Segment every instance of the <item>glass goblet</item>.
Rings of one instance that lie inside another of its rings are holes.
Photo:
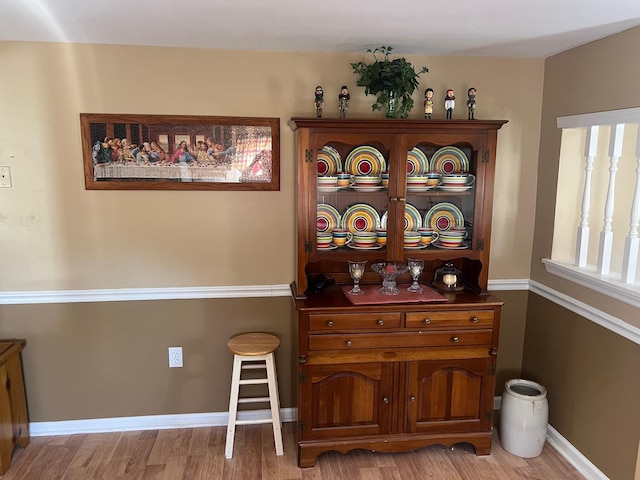
[[[413,280],[412,285],[407,288],[408,291],[416,293],[422,293],[423,289],[418,285],[418,279],[422,273],[424,268],[424,261],[420,259],[408,259],[409,272]]]
[[[365,268],[367,261],[348,261],[349,271],[351,277],[354,283],[354,285],[352,289],[348,291],[349,294],[354,295],[359,295],[364,294],[364,291],[360,288],[359,283],[364,274]]]

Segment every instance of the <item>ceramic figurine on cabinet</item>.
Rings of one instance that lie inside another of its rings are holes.
[[[348,107],[348,103],[350,99],[350,95],[347,86],[343,85],[340,90],[338,97],[339,113],[339,118],[346,118],[346,114]]]
[[[468,98],[467,102],[468,114],[468,120],[475,119],[474,114],[476,107],[476,90],[473,86],[468,89]]]
[[[321,86],[317,86],[315,90],[315,98],[314,103],[316,110],[316,115],[318,118],[322,117],[322,112],[324,105],[324,97],[323,90]]]
[[[424,96],[424,119],[430,119],[433,112],[433,98],[434,92],[432,88],[426,88]]]
[[[455,99],[454,90],[449,88],[446,92],[445,102],[444,102],[446,113],[446,119],[452,119],[453,111],[455,107]]]

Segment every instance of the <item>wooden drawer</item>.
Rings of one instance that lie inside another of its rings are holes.
[[[493,325],[494,315],[493,311],[480,310],[476,311],[471,310],[424,312],[406,312],[406,328],[436,329],[477,328],[491,328]]]
[[[427,347],[490,345],[492,340],[492,329],[472,330],[429,332],[404,332],[381,334],[341,334],[309,335],[309,350],[341,350],[394,348]]]
[[[392,329],[401,327],[401,312],[381,313],[374,313],[340,314],[336,313],[322,314],[315,314],[309,315],[309,331],[355,330],[370,329]]]

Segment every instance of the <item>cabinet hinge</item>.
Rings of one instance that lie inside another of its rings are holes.
[[[299,423],[299,427],[301,431],[307,430],[306,429],[306,422],[304,420],[300,420]]]
[[[312,150],[308,149],[306,149],[305,152],[305,160],[306,162],[310,162],[313,161],[313,154]]]
[[[310,241],[306,241],[305,244],[305,253],[310,253],[312,250],[312,242]]]
[[[489,154],[488,150],[484,150],[482,156],[482,162],[484,163],[488,163],[489,159]]]
[[[493,416],[493,410],[487,410],[485,414],[486,420],[491,421]]]
[[[495,375],[496,371],[496,367],[495,365],[491,365],[489,368],[489,374],[491,375]]]
[[[476,248],[477,250],[482,251],[484,250],[484,240],[482,239],[478,239],[477,241]]]
[[[299,383],[302,384],[306,383],[307,379],[307,375],[306,372],[303,372],[299,373]]]

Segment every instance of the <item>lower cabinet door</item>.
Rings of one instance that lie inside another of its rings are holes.
[[[406,422],[405,431],[409,433],[448,433],[490,430],[493,407],[494,373],[494,360],[490,358],[474,359],[435,361],[420,361],[408,362],[407,369],[406,398]]]
[[[299,414],[299,439],[306,440],[353,436],[384,434],[388,432],[391,424],[391,404],[393,367],[391,363],[364,363],[325,365],[307,365],[302,367],[300,372],[299,387],[300,398],[298,404],[302,410]]]

